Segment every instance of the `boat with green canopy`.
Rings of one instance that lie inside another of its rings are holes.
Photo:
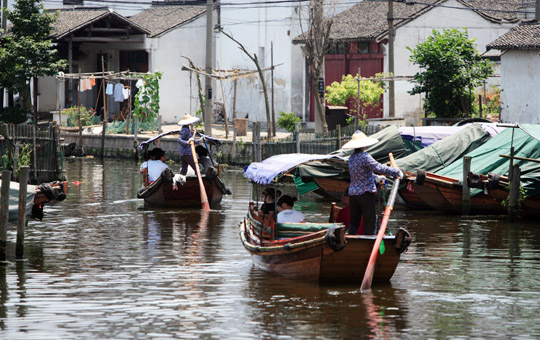
[[[517,164],[527,169],[531,166],[532,170],[525,171],[531,175],[522,177],[522,186],[529,188],[531,194],[527,194],[527,197],[540,190],[533,166],[526,164],[525,158],[540,159],[540,125],[522,124],[515,128],[507,128],[481,146],[465,155],[471,157],[470,172],[482,175],[497,174],[504,176],[508,176],[511,162],[509,157],[500,156],[513,154],[513,164]],[[463,159],[458,159],[450,165],[436,172],[419,172],[414,183],[414,189],[418,196],[427,204],[436,209],[447,212],[460,213],[462,208]],[[489,188],[474,188],[470,190],[471,199],[470,214],[497,214],[507,212],[500,200],[489,194]]]
[[[256,202],[250,202],[247,215],[240,223],[240,239],[245,249],[251,254],[254,265],[261,269],[278,274],[285,277],[312,280],[324,282],[351,283],[361,284],[376,239],[376,235],[345,235],[345,225],[334,221],[336,209],[331,210],[329,218],[322,221],[318,218],[311,219],[307,217],[305,223],[277,223],[275,212],[265,213],[258,208]],[[261,162],[252,163],[244,172],[244,176],[257,185],[269,186],[282,181],[291,182],[299,166],[315,162],[321,162],[338,166],[347,165],[346,160],[338,156],[331,155],[284,154],[271,157]],[[400,227],[394,236],[390,235],[385,236],[376,261],[373,282],[384,282],[390,280],[395,271],[402,253],[407,249],[411,239],[409,233]]]

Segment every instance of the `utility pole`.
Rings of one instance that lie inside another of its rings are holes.
[[[204,117],[204,132],[207,136],[212,134],[213,113],[212,112],[212,91],[211,84],[212,78],[208,75],[212,74],[212,57],[213,53],[212,49],[213,39],[213,0],[207,0],[207,16],[206,39],[206,61],[205,70],[207,75],[205,77],[205,94]]]
[[[392,77],[395,77],[394,70],[394,35],[393,0],[388,0],[388,37],[389,35],[388,43],[389,47],[388,62],[388,69]],[[395,117],[395,86],[393,79],[389,81],[389,117]]]

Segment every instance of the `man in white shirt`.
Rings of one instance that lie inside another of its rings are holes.
[[[149,152],[149,160],[140,165],[140,172],[144,174],[144,169],[147,169],[148,173],[148,184],[152,183],[160,177],[163,171],[169,167],[164,163],[166,160],[165,152],[159,148],[155,148]]]
[[[304,223],[305,219],[304,215],[299,211],[293,209],[294,203],[297,199],[288,195],[284,195],[279,198],[277,205],[278,207],[277,223]]]

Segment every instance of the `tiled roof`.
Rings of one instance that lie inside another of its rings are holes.
[[[148,33],[148,30],[145,29],[132,22],[128,19],[108,8],[84,8],[81,7],[73,9],[49,10],[50,12],[59,11],[57,20],[53,25],[52,39],[60,39],[86,26],[108,17],[112,17],[115,21],[120,22],[133,27],[142,33]]]
[[[206,12],[206,6],[188,5],[183,5],[163,6],[153,6],[131,17],[130,20],[147,29],[151,32],[150,37],[155,37],[165,33],[175,28],[191,21],[195,19]]]
[[[365,0],[331,18],[333,22],[330,36],[330,40],[338,41],[357,40],[379,40],[385,37],[387,33],[388,27],[387,14],[388,16],[388,5],[387,1],[375,0]],[[474,11],[487,20],[494,22],[517,22],[516,10],[521,8],[522,4],[522,0],[506,0],[502,1],[484,0],[458,0],[458,2]],[[394,26],[397,28],[418,17],[436,6],[452,6],[445,0],[422,0],[420,1],[408,0],[405,2],[400,2],[394,1],[393,5],[394,17]],[[297,43],[303,40],[302,35],[292,41]]]
[[[513,28],[508,32],[487,45],[487,49],[508,50],[540,49],[540,24],[527,24],[519,26]]]

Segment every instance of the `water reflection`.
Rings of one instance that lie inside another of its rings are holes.
[[[281,278],[254,268],[248,253],[242,248],[238,233],[238,222],[246,215],[248,200],[254,194],[239,169],[226,169],[225,178],[234,195],[225,197],[220,207],[207,213],[197,210],[148,209],[135,195],[141,184],[137,163],[133,161],[73,159],[66,163],[69,181],[82,183],[70,186],[68,199],[56,205],[46,206],[44,221],[30,221],[25,238],[25,261],[14,261],[15,230],[8,231],[8,254],[11,264],[0,267],[0,339],[147,339],[151,338],[258,339],[290,338],[295,339],[315,339],[476,338],[511,337],[540,338],[540,327],[537,323],[540,277],[540,229],[534,222],[509,225],[504,217],[458,217],[429,212],[415,212],[397,209],[392,214],[389,227],[394,230],[401,226],[408,227],[413,237],[413,243],[402,259],[390,284],[373,286],[371,292],[362,294],[357,286],[327,285]],[[314,219],[328,217],[328,202],[311,198],[297,202],[298,208]]]

